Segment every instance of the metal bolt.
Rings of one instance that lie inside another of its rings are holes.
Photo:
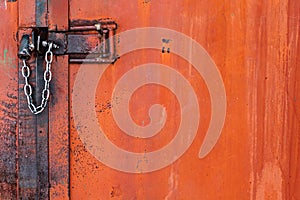
[[[30,43],[29,46],[30,51],[33,51],[35,47],[33,43]]]
[[[48,42],[44,41],[42,41],[42,46],[46,47],[48,44]]]
[[[99,31],[100,29],[101,31],[101,24],[100,23],[93,25],[97,28],[95,29]]]
[[[46,41],[42,41],[42,46],[47,47],[49,44],[50,43]],[[52,47],[56,49],[60,48],[59,47],[59,46],[53,43]]]
[[[60,48],[59,47],[59,45],[53,44],[52,47],[56,49]]]

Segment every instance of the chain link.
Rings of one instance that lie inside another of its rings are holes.
[[[23,60],[23,64],[21,72],[25,80],[25,84],[23,89],[25,95],[27,99],[28,107],[32,113],[36,115],[42,112],[43,112],[47,105],[50,95],[49,85],[52,78],[51,66],[53,59],[53,54],[52,49],[53,43],[50,43],[49,46],[48,50],[45,55],[46,67],[44,74],[44,88],[42,92],[42,100],[40,105],[36,107],[33,103],[32,92],[32,87],[29,82],[28,80],[30,75],[30,69],[25,60]]]

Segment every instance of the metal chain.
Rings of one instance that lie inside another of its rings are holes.
[[[36,115],[44,111],[44,110],[47,105],[48,100],[50,96],[49,84],[52,78],[51,66],[53,59],[53,54],[52,49],[53,43],[50,43],[49,46],[48,50],[45,55],[46,67],[44,74],[44,88],[42,92],[42,100],[40,105],[36,107],[33,103],[32,92],[32,87],[29,82],[28,80],[30,75],[30,69],[25,60],[23,60],[22,75],[25,79],[24,92],[27,99],[28,106],[31,112]]]

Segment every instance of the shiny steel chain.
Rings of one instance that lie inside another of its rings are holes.
[[[53,59],[53,54],[52,49],[53,43],[50,43],[49,46],[48,50],[45,55],[46,67],[46,68],[44,72],[44,88],[42,92],[42,100],[40,105],[39,106],[35,106],[33,102],[32,93],[33,89],[28,80],[30,75],[30,69],[25,60],[23,60],[22,75],[25,79],[24,92],[27,99],[28,106],[31,112],[36,115],[42,112],[43,112],[47,105],[48,100],[50,96],[49,84],[52,78],[51,66]]]

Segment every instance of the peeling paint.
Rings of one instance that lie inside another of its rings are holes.
[[[111,194],[111,198],[118,197],[120,197],[122,195],[122,191],[121,190],[120,185],[116,186],[112,186],[112,190],[110,194]]]
[[[262,174],[259,180],[258,181],[258,187],[256,195],[256,199],[273,200],[279,200],[283,199],[282,190],[283,189],[282,185],[283,181],[282,172],[278,163],[266,163],[263,168],[262,170]]]
[[[178,187],[178,176],[175,171],[174,173],[174,168],[172,165],[171,171],[168,182],[169,184],[169,192],[165,198],[165,200],[174,199],[172,198],[176,197],[176,191]]]
[[[5,0],[1,0],[0,3],[0,9],[4,9],[7,10],[7,1]]]

